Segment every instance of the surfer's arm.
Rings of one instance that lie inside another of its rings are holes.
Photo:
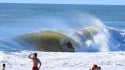
[[[68,43],[61,45],[62,46],[68,45],[66,44]]]
[[[31,55],[33,54],[31,54],[27,57],[31,59],[32,59]]]

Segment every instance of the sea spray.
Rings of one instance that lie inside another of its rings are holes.
[[[102,21],[97,18],[89,14],[81,13],[77,13],[80,15],[78,16],[77,16],[79,20],[80,23],[83,24],[83,29],[77,30],[75,35],[76,35],[75,39],[78,43],[79,41],[79,43],[81,47],[76,49],[78,51],[92,51],[90,52],[95,51],[110,51],[109,48],[108,43],[110,35],[109,34],[108,30],[107,30],[105,25],[104,25]]]

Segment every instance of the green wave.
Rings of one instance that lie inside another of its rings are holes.
[[[45,30],[45,31],[34,33],[32,33],[26,34],[16,38],[17,41],[24,41],[26,43],[31,43],[33,47],[39,51],[45,51],[50,52],[48,51],[53,52],[73,52],[75,51],[68,48],[66,47],[68,46],[60,46],[66,43],[68,41],[70,41],[75,49],[75,47],[78,47],[78,45],[74,40],[67,36],[62,33],[53,31]]]

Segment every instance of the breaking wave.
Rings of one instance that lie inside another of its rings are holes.
[[[13,38],[15,39],[3,41],[2,39],[0,42],[1,50],[35,50],[43,51],[58,52],[99,52],[116,51],[125,51],[125,32],[124,30],[120,30],[110,27],[105,26],[98,18],[91,16],[92,15],[78,13],[79,16],[75,16],[79,22],[78,21],[77,27],[79,24],[79,29],[74,27],[74,29],[72,28],[69,29],[71,30],[63,29],[58,29],[61,28],[57,22],[59,28],[54,29],[40,30],[36,32],[25,33],[24,35],[20,35],[20,36]],[[68,41],[70,41],[72,44],[75,51],[71,51],[67,46],[60,46],[66,43]],[[66,27],[69,27],[69,23],[68,25]],[[65,23],[64,23],[65,25],[67,24]],[[64,27],[66,26],[62,26]]]

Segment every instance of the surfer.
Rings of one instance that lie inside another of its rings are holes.
[[[68,49],[69,47],[70,51],[74,52],[74,48],[69,40],[68,42],[62,45],[63,46],[65,46],[66,45]]]
[[[7,65],[3,64],[2,65],[2,70],[5,70],[5,66]]]
[[[31,54],[27,57],[31,59],[32,59],[33,64],[32,69],[33,70],[40,70],[41,65],[41,61],[37,58],[37,53],[33,53],[35,54]],[[39,63],[39,67],[38,65]]]

